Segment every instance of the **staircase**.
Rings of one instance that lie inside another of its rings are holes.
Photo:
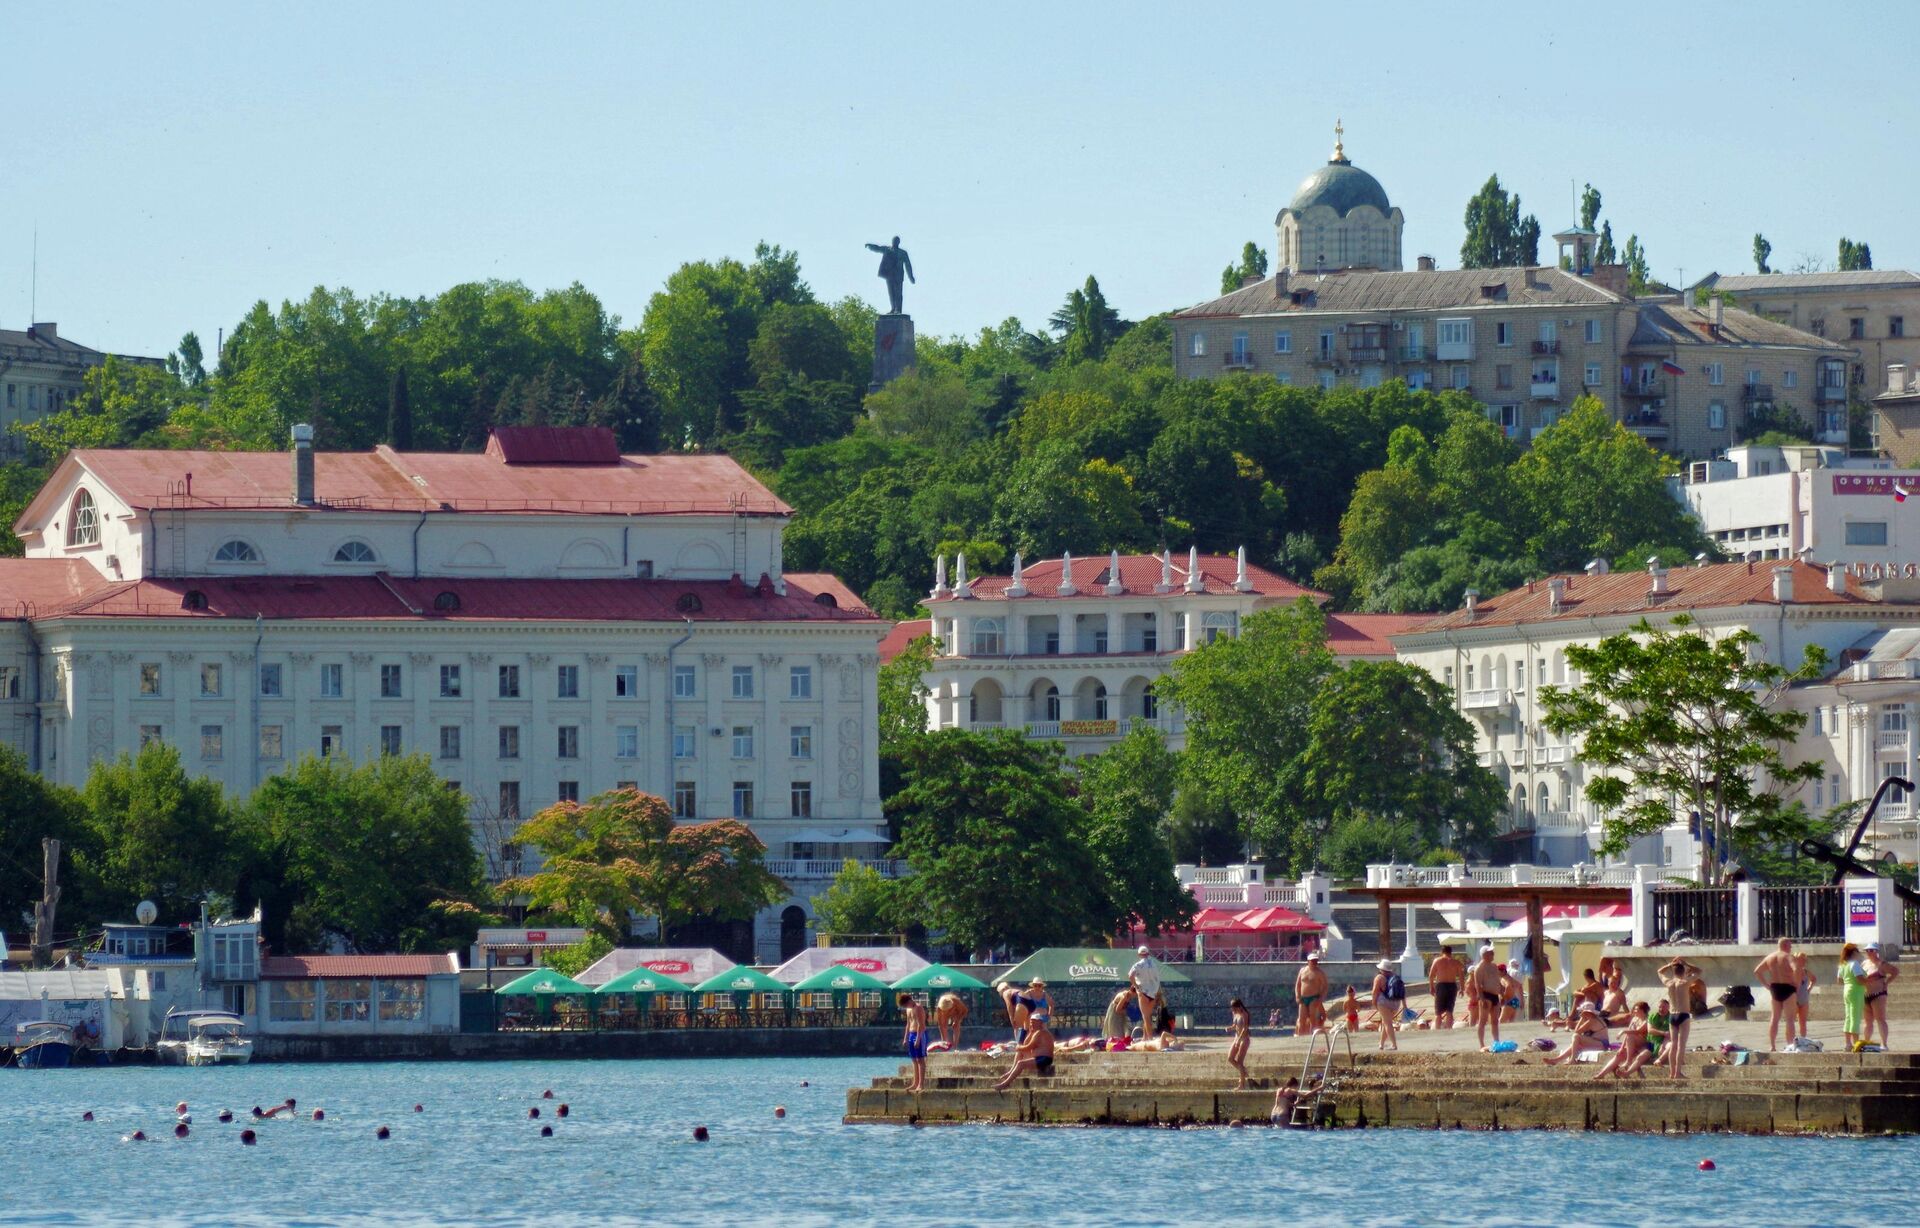
[[[1405,905],[1395,905],[1392,913],[1393,951],[1381,951],[1377,902],[1371,897],[1337,889],[1330,893],[1329,905],[1333,912],[1332,920],[1342,934],[1353,941],[1353,960],[1371,963],[1383,957],[1397,959],[1405,947]],[[1454,929],[1438,911],[1430,907],[1420,906],[1414,911],[1418,938],[1417,948],[1428,961],[1438,952],[1438,934]]]

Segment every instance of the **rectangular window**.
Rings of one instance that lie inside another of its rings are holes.
[[[1599,387],[1603,377],[1603,366],[1598,363],[1587,363],[1584,370],[1584,384],[1588,387]]]
[[[1711,402],[1708,407],[1708,420],[1707,425],[1710,430],[1724,430],[1726,426],[1726,416],[1724,404],[1717,402]]]
[[[1893,338],[1901,338],[1905,337],[1904,326],[1904,318],[1900,316],[1890,316],[1888,324],[1888,337]]]
[[[1451,370],[1451,386],[1456,390],[1465,390],[1470,388],[1470,368],[1465,366],[1454,366]]]
[[[616,726],[616,737],[615,754],[617,758],[632,759],[638,757],[638,727],[634,725]]]
[[[223,759],[223,726],[215,724],[201,725],[201,757],[203,761],[215,762]]]
[[[1495,364],[1495,389],[1511,389],[1513,385],[1513,367],[1509,364]]]
[[[1472,358],[1472,322],[1467,319],[1440,319],[1436,323],[1437,357],[1442,360],[1467,359]]]
[[[368,1022],[371,1014],[371,979],[329,979],[325,984],[323,1015],[326,1022]]]
[[[564,760],[570,760],[579,758],[579,727],[571,725],[557,726],[556,733],[557,757]]]
[[[381,698],[401,698],[403,694],[403,667],[398,664],[382,664],[380,668],[379,683],[379,693]]]
[[[1324,370],[1318,373],[1318,386],[1324,391],[1331,391],[1336,386],[1336,374],[1330,370]]]
[[[1292,382],[1292,373],[1288,371],[1279,371],[1273,373],[1273,377],[1276,383],[1282,386],[1291,386]]]
[[[498,809],[500,818],[504,820],[519,819],[521,806],[520,783],[516,781],[502,781],[499,785],[498,795],[499,801]]]
[[[259,692],[261,696],[277,698],[283,695],[283,667],[279,664],[262,664],[259,668]]]
[[[439,728],[440,758],[444,760],[457,760],[461,758],[461,727],[457,725],[444,725]]]
[[[1197,331],[1190,335],[1189,346],[1189,352],[1191,357],[1203,357],[1206,352],[1205,338],[1203,333]]]
[[[518,726],[501,726],[498,730],[498,757],[502,759],[518,759],[520,755],[520,730]]]
[[[262,759],[277,760],[283,758],[283,726],[276,724],[265,724],[260,727],[259,738],[259,754]]]
[[[200,695],[212,697],[221,695],[223,688],[222,667],[216,663],[203,663],[200,668]]]
[[[156,724],[144,724],[140,726],[139,745],[143,748],[149,744],[164,741],[163,727]]]
[[[1291,334],[1290,330],[1277,330],[1274,335],[1274,354],[1288,354],[1292,353]]]
[[[750,699],[754,697],[754,675],[752,666],[733,666],[731,670],[731,696],[735,699]]]
[[[1861,317],[1851,317],[1849,321],[1849,339],[1865,339],[1865,320]]]
[[[1538,328],[1538,339],[1545,346],[1551,347],[1557,345],[1557,324],[1551,320],[1540,321]]]
[[[1751,387],[1759,385],[1761,381],[1761,372],[1759,368],[1750,368],[1745,369],[1745,382],[1747,386]]]
[[[1824,708],[1816,706],[1811,715],[1811,732],[1816,735],[1824,734]]]
[[[1724,385],[1724,364],[1715,362],[1705,364],[1709,384],[1715,386]]]
[[[312,1022],[315,1018],[317,981],[308,980],[276,981],[267,982],[269,1019],[279,1022]]]
[[[1232,344],[1232,361],[1243,365],[1249,361],[1250,338],[1248,332],[1240,331],[1234,334]]]
[[[1504,347],[1512,344],[1511,324],[1504,322],[1495,322],[1495,345]]]
[[[344,750],[343,727],[339,725],[322,725],[320,734],[319,753],[322,758],[330,757]]]
[[[439,695],[444,698],[460,698],[462,693],[462,683],[461,666],[444,664],[439,667]]]
[[[806,781],[794,781],[790,787],[790,813],[793,818],[812,818],[812,794],[811,783]]]
[[[557,667],[556,680],[556,697],[562,699],[579,698],[579,667],[575,665],[562,665]]]
[[[498,697],[504,699],[517,699],[521,697],[520,676],[520,668],[516,665],[503,665],[498,668]]]
[[[638,782],[629,780],[616,781],[615,787],[617,791],[638,791]]]
[[[637,667],[632,665],[616,666],[614,678],[615,682],[614,693],[616,698],[638,698],[638,674]]]
[[[696,698],[697,667],[693,665],[674,665],[673,670],[673,694],[675,698]]]
[[[556,783],[556,801],[578,803],[580,799],[580,789],[578,780],[561,780]]]
[[[751,759],[754,755],[754,731],[752,725],[735,725],[732,730],[732,757],[736,759]]]
[[[1785,388],[1792,389],[1797,387],[1797,370],[1792,369],[1788,369],[1783,372],[1782,382]]]
[[[1596,319],[1587,319],[1585,323],[1585,341],[1590,344],[1598,344],[1601,339],[1601,330],[1600,321]]]
[[[808,760],[812,758],[812,725],[796,725],[790,727],[790,758]]]
[[[344,666],[339,663],[328,663],[320,666],[319,685],[319,695],[323,698],[339,698],[343,696]]]
[[[425,1015],[425,980],[383,980],[378,983],[379,991],[378,1016],[381,1021],[417,1021]]]
[[[732,787],[732,817],[739,819],[750,819],[754,817],[754,791],[752,782],[736,781]]]
[[[156,697],[162,695],[162,665],[156,662],[144,662],[139,667],[138,693],[143,696]]]
[[[1318,353],[1321,358],[1330,358],[1334,355],[1336,334],[1334,330],[1324,329],[1320,331],[1318,340],[1319,348]]]
[[[697,817],[697,790],[695,782],[687,781],[676,781],[673,790],[673,810],[675,818],[690,819]]]
[[[403,727],[396,724],[381,725],[380,734],[380,753],[384,756],[399,756],[404,752],[403,735]]]
[[[674,759],[691,759],[695,757],[696,737],[696,727],[689,725],[675,725],[672,737],[672,751]]]
[[[1886,521],[1853,521],[1845,524],[1845,544],[1852,546],[1886,546],[1888,542],[1888,525]]]
[[[789,673],[789,699],[794,700],[810,700],[813,695],[812,683],[813,679],[811,666],[792,666]]]

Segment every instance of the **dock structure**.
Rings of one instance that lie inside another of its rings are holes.
[[[1670,1082],[1662,1070],[1632,1080],[1593,1082],[1594,1065],[1545,1066],[1539,1052],[1496,1055],[1400,1051],[1339,1057],[1323,1097],[1304,1101],[1320,1126],[1333,1128],[1542,1129],[1667,1133],[1868,1134],[1920,1132],[1920,1053],[1751,1053],[1741,1065],[1708,1051],[1687,1054],[1684,1079]],[[1266,1125],[1278,1085],[1302,1072],[1302,1053],[1276,1050],[1249,1055],[1252,1089],[1234,1092],[1231,1072],[1218,1049],[1169,1053],[1061,1054],[1051,1077],[1024,1077],[1005,1090],[993,1089],[1009,1060],[980,1053],[935,1054],[923,1092],[907,1092],[909,1070],[848,1091],[845,1121],[850,1124],[927,1124],[966,1123],[1079,1126]]]

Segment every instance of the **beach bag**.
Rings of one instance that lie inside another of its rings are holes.
[[[1406,996],[1406,987],[1403,979],[1399,973],[1387,973],[1383,993],[1383,997],[1388,1000],[1404,1000]]]
[[[1517,1042],[1510,1040],[1500,1040],[1490,1046],[1490,1051],[1494,1053],[1515,1053],[1518,1048]]]
[[[1538,1037],[1529,1042],[1531,1048],[1543,1051],[1551,1051],[1557,1048],[1556,1043],[1553,1039],[1545,1037]]]

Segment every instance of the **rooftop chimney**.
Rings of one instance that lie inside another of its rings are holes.
[[[1287,271],[1283,269],[1276,272],[1272,278],[1273,294],[1276,299],[1284,299],[1288,297],[1288,281],[1289,275]]]
[[[1077,591],[1072,578],[1072,558],[1070,553],[1063,553],[1061,579],[1056,589],[1057,595],[1068,596],[1074,595]]]
[[[1012,580],[1005,593],[1011,597],[1022,597],[1028,595],[1029,591],[1024,580],[1023,554],[1016,552],[1012,570]]]
[[[1893,363],[1887,365],[1886,372],[1887,376],[1886,393],[1896,395],[1907,392],[1906,367],[1904,363]]]
[[[1470,618],[1477,614],[1480,593],[1476,588],[1468,587],[1464,593],[1464,610]]]
[[[1827,577],[1827,587],[1830,592],[1843,595],[1846,591],[1846,571],[1838,562],[1828,564]]]
[[[57,322],[36,322],[29,325],[28,333],[30,337],[49,342],[57,340]]]
[[[1648,557],[1648,568],[1650,580],[1648,595],[1650,600],[1669,592],[1667,571],[1657,555]]]
[[[1551,613],[1556,614],[1562,612],[1566,582],[1564,578],[1556,576],[1548,579],[1549,608]]]
[[[313,506],[315,502],[315,470],[312,446],[313,428],[308,424],[295,424],[291,430],[293,453],[294,503],[300,506]]]
[[[1596,557],[1586,564],[1583,570],[1590,576],[1600,576],[1608,574],[1610,570],[1610,563],[1604,558]]]
[[[1427,272],[1432,272],[1436,270],[1435,258],[1429,255],[1418,255],[1416,259],[1416,271]]]
[[[1789,566],[1780,566],[1772,569],[1772,596],[1775,601],[1782,603],[1791,603],[1793,599],[1793,568]]]
[[[1196,545],[1190,547],[1188,574],[1185,586],[1186,591],[1196,593],[1204,591],[1204,580],[1201,573]]]
[[[1724,300],[1722,296],[1716,294],[1711,297],[1709,304],[1709,317],[1712,328],[1717,334],[1724,324]]]

